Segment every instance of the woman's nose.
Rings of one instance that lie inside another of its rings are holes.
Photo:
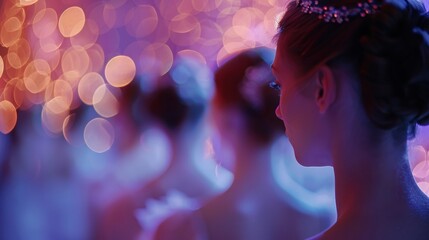
[[[278,105],[275,111],[276,116],[280,119],[283,120],[282,117],[280,107],[280,105]]]

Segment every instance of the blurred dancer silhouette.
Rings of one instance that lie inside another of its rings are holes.
[[[278,103],[278,96],[268,85],[274,79],[269,68],[275,54],[272,50],[265,48],[257,48],[244,51],[236,55],[220,67],[215,74],[216,89],[211,117],[221,139],[222,147],[216,151],[218,158],[232,156],[234,164],[233,170],[234,178],[229,190],[209,201],[202,207],[195,211],[184,211],[173,216],[162,223],[157,231],[156,239],[160,240],[169,239],[217,239],[221,240],[282,239],[303,239],[324,229],[329,226],[329,220],[322,217],[313,216],[294,207],[285,200],[283,189],[279,186],[273,174],[271,149],[273,144],[284,132],[282,124],[275,116],[274,111]],[[228,152],[232,153],[225,156],[222,152]]]
[[[168,160],[166,167],[159,175],[136,189],[123,195],[109,206],[103,217],[99,239],[151,239],[152,231],[161,220],[176,209],[189,208],[193,209],[199,206],[201,202],[217,194],[224,189],[224,181],[216,181],[214,173],[214,164],[210,170],[210,163],[205,153],[206,135],[206,126],[205,122],[208,103],[212,95],[212,88],[210,80],[210,71],[191,60],[183,59],[177,61],[169,73],[158,79],[158,84],[145,100],[145,106],[147,113],[145,117],[164,133],[166,141],[166,149]]]

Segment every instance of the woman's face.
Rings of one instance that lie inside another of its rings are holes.
[[[320,166],[331,165],[331,162],[325,157],[326,149],[326,142],[324,138],[324,131],[321,123],[318,108],[315,99],[314,81],[316,83],[317,74],[312,74],[309,76],[302,76],[298,74],[298,68],[284,53],[281,49],[277,49],[275,59],[272,68],[276,81],[274,85],[280,92],[280,98],[279,105],[276,110],[276,115],[283,121],[287,135],[294,149],[295,155],[300,164],[306,166]]]

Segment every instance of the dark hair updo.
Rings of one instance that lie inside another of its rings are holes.
[[[214,97],[214,106],[223,109],[234,107],[240,109],[244,113],[247,132],[251,134],[255,139],[263,143],[269,143],[277,136],[284,133],[284,127],[281,121],[275,115],[275,110],[279,102],[278,93],[269,87],[269,83],[273,81],[274,77],[271,72],[271,64],[274,58],[274,50],[263,47],[258,48],[248,49],[233,55],[215,72],[215,85],[216,89]]]
[[[191,59],[183,58],[178,58],[169,72],[158,79],[158,86],[149,95],[146,101],[148,113],[152,119],[158,121],[167,131],[174,132],[178,131],[186,126],[192,126],[202,118],[207,108],[210,99],[211,99],[213,91],[212,74],[209,68]]]
[[[382,1],[372,0],[373,4],[377,5],[377,11],[364,17],[356,16],[342,23],[325,22],[315,14],[304,13],[294,0],[288,5],[288,9],[279,25],[279,42],[285,51],[300,67],[300,73],[310,71],[320,63],[333,64],[337,62],[349,62],[353,64],[359,74],[360,80],[362,101],[368,115],[374,124],[383,129],[400,129],[407,130],[410,136],[414,136],[416,124],[429,125],[429,17],[422,3],[416,0],[390,0]],[[361,0],[318,0],[319,6],[354,7],[367,1]]]

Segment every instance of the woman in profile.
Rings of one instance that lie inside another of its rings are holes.
[[[275,53],[266,47],[247,50],[237,54],[221,66],[215,73],[215,84],[216,88],[210,115],[217,130],[222,144],[221,148],[215,150],[218,160],[223,162],[226,154],[221,154],[227,151],[226,147],[231,147],[234,165],[233,170],[234,179],[230,187],[222,194],[209,201],[201,208],[192,212],[183,212],[172,217],[161,224],[157,231],[156,240],[173,239],[217,239],[221,240],[284,239],[304,239],[328,227],[330,223],[329,219],[300,211],[285,200],[285,193],[276,180],[273,174],[271,149],[273,144],[284,132],[284,128],[274,113],[278,100],[278,95],[269,87],[269,83],[274,80],[269,68]]]
[[[304,166],[334,166],[337,210],[337,222],[330,228],[312,239],[429,239],[429,199],[417,186],[412,175],[407,157],[407,138],[414,136],[416,125],[427,125],[429,121],[429,18],[421,2],[414,0],[390,0],[386,1],[370,0],[300,0],[291,2],[279,25],[276,57],[272,67],[276,78],[275,86],[280,92],[280,102],[276,112],[282,120],[298,161]]]

